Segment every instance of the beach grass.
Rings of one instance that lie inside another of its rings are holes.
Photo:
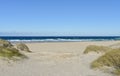
[[[16,45],[18,50],[22,51],[31,52],[26,44],[22,43],[20,43]]]
[[[13,46],[9,41],[2,39],[0,39],[0,46],[7,47],[13,47]]]
[[[108,47],[110,47],[114,49],[118,48],[116,49],[120,48],[120,43],[115,43],[117,44],[113,44]]]
[[[23,54],[19,52],[20,51],[15,48],[8,48],[0,46],[0,56],[5,58],[12,59],[16,57],[23,58],[27,57]]]
[[[94,45],[91,45],[87,46],[87,47],[83,53],[86,54],[92,52],[100,53],[104,53],[111,50],[111,48],[106,46],[100,46]]]
[[[0,39],[0,57],[9,59],[22,58],[28,58],[23,54],[17,49],[15,48],[14,47],[11,42],[10,42],[6,40]]]
[[[102,68],[103,66],[103,69],[106,65],[108,67],[112,67],[116,70],[113,71],[113,73],[120,75],[120,49],[114,49],[106,53],[100,57],[96,60],[91,63],[91,67],[94,68]]]

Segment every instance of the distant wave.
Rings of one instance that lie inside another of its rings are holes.
[[[120,37],[118,36],[58,36],[60,37],[56,36],[0,36],[0,38],[11,41],[12,42],[73,42],[77,41],[75,42],[80,41],[103,41],[116,40],[120,40]]]

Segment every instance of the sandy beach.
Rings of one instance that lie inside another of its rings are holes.
[[[120,76],[120,9],[120,0],[0,0],[0,76]]]
[[[112,76],[112,74],[104,72],[104,71],[92,69],[90,67],[91,62],[96,59],[101,55],[96,53],[83,54],[83,52],[88,45],[101,45],[108,46],[115,43],[120,43],[120,41],[93,41],[89,42],[53,42],[35,43],[26,43],[32,52],[33,53],[25,53],[28,57],[29,58],[21,61],[10,62],[9,64],[7,61],[0,60],[0,76]]]

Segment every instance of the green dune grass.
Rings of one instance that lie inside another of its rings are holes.
[[[87,46],[87,47],[83,53],[86,54],[92,52],[100,53],[104,53],[105,54],[101,56],[97,59],[91,63],[91,67],[94,68],[99,68],[97,69],[108,67],[114,68],[115,69],[111,72],[113,73],[120,76],[120,50],[119,46],[120,48],[119,44],[114,44],[116,45],[108,46],[110,47],[104,46],[91,45]]]
[[[12,59],[16,57],[23,58],[27,57],[23,54],[19,52],[20,51],[14,48],[8,48],[0,46],[0,56],[3,57],[10,59]]]
[[[103,53],[102,52],[104,53],[111,50],[111,48],[106,46],[100,46],[94,45],[91,45],[87,46],[87,47],[83,53],[86,54],[92,52],[101,53],[99,52]]]
[[[8,41],[1,39],[0,40],[0,57],[3,58],[13,59],[18,58],[28,58],[23,54],[17,49],[13,47],[15,46],[11,45],[13,44]]]
[[[92,62],[91,67],[94,68],[101,68],[105,66],[109,67],[113,67],[115,70],[114,69],[113,73],[120,75],[120,49],[114,49],[106,53],[102,56],[100,57],[96,60]]]

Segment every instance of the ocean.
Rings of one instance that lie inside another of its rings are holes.
[[[107,41],[116,40],[120,40],[120,36],[0,36],[0,39],[4,39],[9,41],[12,42],[73,42],[82,41],[80,42],[85,41]]]

